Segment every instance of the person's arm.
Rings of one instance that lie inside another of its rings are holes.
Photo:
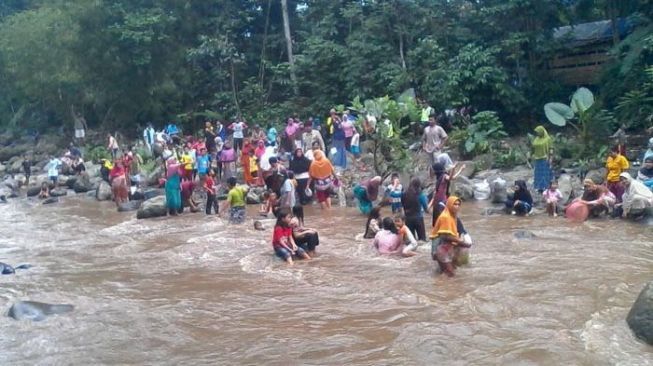
[[[378,236],[375,235],[373,242],[373,244],[374,248],[378,249],[379,247],[379,241]]]
[[[427,214],[430,213],[429,209],[429,205],[427,201],[427,197],[422,193],[420,193],[419,198],[420,205],[421,205],[424,210]]]
[[[294,251],[298,250],[298,246],[297,246],[293,237],[292,234],[287,237],[289,242],[291,245],[292,250]]]
[[[317,139],[321,150],[324,151],[325,149],[325,143],[323,139],[322,135],[318,130],[317,133]]]
[[[381,230],[378,224],[378,221],[376,220],[372,220],[371,219],[370,224],[372,230],[375,234],[379,232]]]
[[[451,234],[440,234],[439,236],[443,242],[450,242],[454,245],[457,245],[464,242],[463,241],[462,239]]]
[[[453,169],[451,179],[453,179],[455,180],[462,172],[466,167],[466,164],[461,164],[457,163],[455,167]]]
[[[406,230],[406,240],[409,244],[411,246],[417,246],[417,242],[413,234],[410,230]]]

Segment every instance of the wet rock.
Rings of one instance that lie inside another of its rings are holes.
[[[8,165],[7,170],[8,173],[14,174],[22,172],[23,170],[22,163],[23,165],[24,159],[22,158],[16,158],[11,160],[13,160],[14,161],[10,161],[10,165]]]
[[[66,182],[66,187],[69,189],[73,189],[75,184],[78,179],[78,176],[70,176]]]
[[[463,200],[469,200],[473,198],[474,190],[474,186],[473,182],[469,179],[463,176],[460,176],[451,182],[450,190],[451,194],[457,196]]]
[[[143,192],[143,198],[144,200],[148,200],[155,197],[164,195],[165,193],[165,191],[161,189],[148,189]]]
[[[513,233],[513,237],[517,239],[532,239],[537,237],[534,233],[528,230],[518,230],[514,232]]]
[[[99,177],[100,176],[100,172],[101,166],[90,162],[86,163],[87,162],[84,163],[86,170],[86,174],[87,174],[89,178]]]
[[[75,192],[76,193],[83,193],[87,192],[92,189],[91,181],[87,175],[83,174],[83,175],[79,176],[75,181],[72,188]]]
[[[8,188],[12,191],[15,192],[19,190],[21,186],[20,182],[17,180],[13,178],[9,177],[10,178],[5,179],[3,183],[4,186]]]
[[[57,189],[52,189],[50,192],[50,196],[53,197],[59,197],[66,196],[67,194],[67,190],[63,188],[55,188]]]
[[[73,305],[65,304],[50,304],[31,301],[19,301],[11,306],[11,307],[6,315],[16,320],[25,320],[40,321],[45,320],[47,316],[51,315],[67,313],[73,311],[74,307]]]
[[[8,161],[14,157],[21,156],[30,149],[30,146],[22,145],[16,145],[12,146],[0,147],[0,161]]]
[[[142,205],[143,201],[141,200],[135,200],[131,201],[125,202],[121,204],[117,207],[118,212],[125,212],[138,210]]]
[[[250,190],[247,194],[246,199],[246,203],[249,204],[260,204],[262,200],[262,196],[258,194],[259,193],[253,190]]]
[[[57,197],[51,197],[44,199],[41,203],[44,205],[50,204],[54,203],[59,202],[59,198]]]
[[[73,176],[63,175],[60,174],[58,177],[57,184],[58,186],[63,187],[68,187],[71,180],[73,181],[72,183],[74,184],[74,181],[77,179]]]
[[[143,192],[139,190],[135,190],[133,193],[130,189],[128,196],[129,201],[141,201],[145,200],[145,197]]]
[[[601,169],[596,169],[590,170],[586,173],[585,178],[585,179],[590,178],[594,183],[598,184],[602,184],[604,181],[604,179],[607,174],[607,169],[605,168],[599,168]]]
[[[144,201],[141,206],[138,210],[137,215],[137,219],[143,219],[156,217],[167,216],[166,200],[165,196],[158,196],[151,199]]]
[[[626,319],[629,326],[637,338],[653,346],[653,281],[646,285],[639,295],[628,314]]]
[[[6,167],[6,166],[1,163],[0,164],[0,174],[1,174],[5,173],[7,168]]]
[[[501,214],[505,213],[505,208],[503,207],[487,207],[480,213],[484,216],[489,216],[494,215]]]
[[[161,179],[165,178],[165,172],[163,166],[157,166],[152,172],[148,173],[147,172],[147,176],[146,181],[148,185],[153,186],[158,186]]]
[[[40,191],[41,187],[39,186],[29,186],[27,190],[27,197],[33,197],[38,195]]]
[[[562,174],[558,179],[558,187],[562,195],[562,203],[566,203],[579,195],[582,188],[580,180],[578,177],[567,174]]]
[[[490,183],[491,191],[491,196],[490,198],[492,203],[504,203],[507,199],[507,183],[503,178],[498,178],[494,180]]]
[[[108,182],[102,181],[98,187],[96,191],[96,199],[99,201],[106,201],[111,200],[113,196],[111,187]]]

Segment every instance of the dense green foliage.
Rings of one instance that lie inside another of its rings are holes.
[[[159,125],[174,119],[192,131],[206,118],[230,119],[240,113],[248,120],[263,124],[277,123],[290,113],[324,115],[332,106],[351,103],[357,95],[363,100],[385,95],[395,98],[411,87],[419,98],[428,101],[436,110],[471,105],[478,111],[495,111],[508,132],[524,130],[543,120],[542,106],[550,100],[562,100],[574,90],[562,87],[546,70],[546,62],[560,45],[551,37],[554,27],[588,21],[630,16],[639,28],[613,49],[618,60],[610,66],[600,86],[594,90],[598,98],[597,109],[615,109],[618,117],[632,127],[642,127],[650,116],[651,80],[644,71],[653,64],[651,20],[653,4],[645,0],[480,0],[288,0],[288,15],[294,63],[290,65],[280,0],[7,0],[0,2],[0,126],[34,128],[72,124],[71,106],[83,113],[91,127],[120,128],[135,134],[137,126],[152,120]]]

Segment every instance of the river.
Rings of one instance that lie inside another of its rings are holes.
[[[653,365],[653,348],[635,340],[625,322],[626,314],[644,284],[653,278],[653,235],[649,227],[612,220],[591,221],[580,225],[546,217],[480,216],[482,203],[463,203],[463,220],[475,240],[470,267],[460,269],[456,278],[437,277],[425,246],[418,257],[399,259],[374,256],[367,241],[354,240],[355,234],[362,232],[365,220],[353,209],[336,209],[327,213],[307,208],[306,226],[318,228],[322,241],[317,259],[289,267],[273,257],[270,243],[271,231],[254,231],[252,225],[228,226],[214,217],[193,213],[176,218],[136,220],[134,213],[116,213],[113,204],[80,196],[64,198],[63,202],[48,206],[37,205],[32,201],[14,200],[0,208],[0,260],[11,264],[30,263],[35,267],[1,278],[0,302],[5,312],[14,301],[25,300],[75,304],[75,312],[48,318],[41,322],[18,321],[0,316],[2,363],[16,365],[80,365],[84,364],[247,365],[428,365],[445,363],[452,365]],[[512,235],[516,229],[529,229],[538,237],[519,240]],[[256,207],[251,206],[249,213],[254,216]]]

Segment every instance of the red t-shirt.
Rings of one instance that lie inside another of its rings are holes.
[[[187,199],[188,199],[192,196],[193,188],[193,182],[189,181],[186,181],[181,183],[181,192],[182,198]]]
[[[214,183],[213,179],[209,176],[207,176],[204,183],[204,187],[209,194],[215,194],[214,187],[213,189]]]
[[[288,227],[275,226],[273,234],[273,238],[272,242],[273,248],[285,248],[285,246],[281,244],[281,239],[285,237],[289,237],[292,236],[292,228]],[[287,244],[288,247],[290,247],[290,239],[288,239]]]

